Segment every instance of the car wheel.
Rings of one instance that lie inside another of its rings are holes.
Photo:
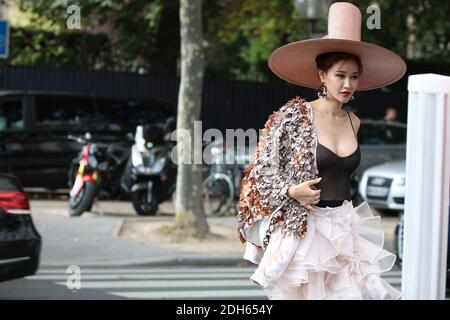
[[[396,255],[397,255],[396,264],[400,267],[402,266],[403,252],[403,242],[404,236],[403,238],[404,232],[404,213],[403,210],[400,214],[400,218],[395,230],[395,236],[394,247]]]

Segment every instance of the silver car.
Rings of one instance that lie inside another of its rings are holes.
[[[396,211],[400,211],[404,209],[405,188],[405,160],[398,160],[371,167],[364,171],[359,186],[359,191],[361,198],[371,206],[378,209]]]
[[[359,191],[360,181],[365,170],[371,167],[397,160],[402,160],[406,158],[406,145],[407,125],[403,123],[380,120],[361,119],[361,123],[358,135],[358,141],[360,145],[361,153],[361,160],[360,164],[353,174],[351,181],[351,196],[353,203],[357,205],[364,200]]]

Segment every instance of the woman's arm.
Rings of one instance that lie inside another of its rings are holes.
[[[251,161],[245,169],[245,174],[242,180],[239,201],[239,229],[242,230],[262,217],[269,217],[277,207],[284,204],[290,198],[287,194],[287,190],[291,186],[286,184],[286,179],[282,179],[282,173],[284,160],[283,153],[286,147],[286,141],[287,133],[284,127],[280,111],[279,110],[272,113],[266,122]],[[242,236],[240,241],[244,242],[245,240]]]

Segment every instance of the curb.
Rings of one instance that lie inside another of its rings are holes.
[[[254,266],[249,261],[245,260],[239,255],[238,257],[229,257],[187,256],[180,256],[168,258],[157,258],[145,260],[133,261],[105,261],[93,262],[93,261],[81,263],[78,265],[81,267],[108,268],[131,267],[161,267],[168,266],[166,267],[187,266],[230,266],[241,267]],[[41,264],[39,268],[66,268],[74,263],[60,263],[49,263]]]
[[[109,233],[109,236],[116,237],[120,237],[120,234],[123,228],[126,218],[122,218],[112,227]]]

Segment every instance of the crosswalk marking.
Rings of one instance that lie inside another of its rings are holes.
[[[87,280],[152,280],[165,279],[169,280],[190,279],[228,279],[249,278],[254,271],[231,272],[227,273],[219,272],[221,273],[206,273],[212,271],[192,272],[178,272],[174,273],[166,272],[159,273],[152,270],[147,271],[147,273],[140,273],[124,272],[105,274],[104,272],[97,274],[91,272],[89,273],[82,270],[81,273],[82,279]],[[67,279],[67,273],[60,273],[52,274],[39,272],[37,275],[27,277],[27,279],[34,280],[42,280],[59,281]],[[381,275],[389,282],[401,278],[401,274],[397,274]]]
[[[107,269],[83,268],[81,265],[80,268],[83,274],[93,273],[94,274],[106,274],[125,273],[129,274],[142,273],[154,272],[159,273],[195,273],[216,272],[231,273],[254,272],[255,267],[230,267],[226,268],[214,267],[196,267],[186,268],[174,267],[158,268],[154,267],[144,268],[133,268]],[[55,268],[53,269],[47,268],[45,269],[41,269],[37,272],[40,274],[66,274],[66,268]]]
[[[266,294],[261,290],[209,290],[205,291],[175,291],[171,292],[167,291],[161,292],[108,292],[111,294],[134,299],[194,299],[219,298],[250,298],[250,297],[263,299],[267,299]]]
[[[109,269],[105,268],[81,268],[81,289],[101,290],[110,295],[134,299],[267,299],[266,293],[249,279],[256,268],[254,267],[162,267]],[[47,280],[64,287],[69,275],[64,268],[45,268],[38,271],[36,275],[26,278],[30,280]],[[401,285],[401,271],[390,271],[382,274],[382,278],[399,290]]]
[[[171,281],[160,281],[157,280],[153,281],[82,281],[82,288],[104,288],[108,289],[113,288],[181,288],[185,287],[198,288],[205,288],[213,286],[211,280],[193,280]],[[250,281],[242,279],[243,280],[215,280],[213,283],[214,287],[248,287],[253,288],[258,287]],[[65,285],[65,282],[56,282],[56,284]]]
[[[230,275],[220,274],[214,275],[210,274],[198,275],[187,274],[183,276],[175,277],[171,275],[114,275],[92,275],[94,274],[88,275],[81,274],[82,280],[114,280],[118,281],[125,280],[156,280],[165,279],[168,281],[174,280],[193,279],[207,279],[216,280],[233,279],[248,278],[252,275],[250,273],[246,275],[243,274],[239,276],[237,275]],[[25,279],[34,280],[63,281],[67,279],[67,275],[59,275],[55,276],[47,275],[40,276],[39,274],[35,276],[28,277]],[[390,283],[400,283],[401,280],[396,277],[381,277]]]
[[[175,280],[180,279],[231,279],[242,278],[247,274],[239,274],[217,273],[207,274],[209,273],[185,274],[161,274],[156,273],[142,274],[129,274],[131,275],[123,274],[124,275],[117,274],[113,275],[113,274],[108,275],[102,274],[91,274],[85,275],[82,271],[81,273],[82,279],[87,280],[111,280],[115,279],[120,280],[121,278],[132,279],[150,280],[153,279],[171,279]],[[57,281],[66,279],[67,275],[38,275],[31,277],[28,279],[35,280],[48,280]],[[248,277],[252,273],[247,273]]]

